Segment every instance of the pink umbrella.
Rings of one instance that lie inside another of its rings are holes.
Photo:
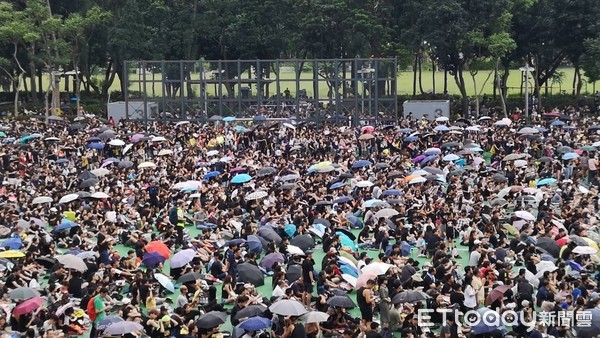
[[[361,274],[357,279],[356,283],[356,287],[355,289],[357,290],[363,286],[365,286],[368,280],[371,279],[376,279],[377,277],[377,273],[373,271],[369,271],[369,272]]]
[[[18,316],[32,312],[41,306],[41,305],[47,301],[43,298],[39,297],[35,297],[30,299],[29,299],[20,303],[13,309],[12,314],[14,316]]]
[[[361,132],[364,133],[372,133],[374,131],[374,127],[372,126],[365,126],[361,128]]]
[[[237,167],[232,169],[228,172],[231,173],[238,173],[245,172],[248,170],[245,168],[241,167]]]
[[[130,140],[132,143],[136,143],[140,141],[144,136],[145,138],[145,135],[141,134],[133,134],[135,135],[131,136]]]

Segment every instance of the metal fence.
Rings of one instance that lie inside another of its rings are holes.
[[[157,105],[159,109],[134,113],[128,111],[126,117],[134,119],[204,120],[214,115],[242,117],[264,116],[268,118],[294,118],[298,120],[333,120],[345,123],[377,122],[397,119],[398,106],[397,99],[397,60],[393,58],[377,58],[358,59],[254,60],[146,61],[126,61],[124,70],[126,85],[125,99],[127,108],[130,102],[143,102],[142,107]]]

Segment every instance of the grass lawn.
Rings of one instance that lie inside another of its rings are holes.
[[[556,83],[549,83],[548,91],[550,94],[571,93],[572,81],[574,73],[574,68],[563,68],[558,71],[564,74],[562,84]],[[491,71],[480,71],[475,77],[478,89],[482,94],[493,94],[493,73],[488,77]],[[398,72],[398,95],[412,95],[413,72]],[[146,90],[149,97],[162,97],[161,74],[146,74],[146,81],[155,81],[155,83],[146,83]],[[293,97],[296,89],[293,71],[281,71],[280,76],[280,90],[282,94],[288,87]],[[519,94],[521,73],[519,70],[512,70],[508,79],[509,95]],[[313,72],[306,72],[301,75],[299,88],[306,90],[308,96],[313,97],[315,89],[312,80]],[[425,92],[433,92],[433,71],[424,70],[421,77],[422,81],[422,87]],[[435,72],[435,93],[442,93],[444,85],[444,72]],[[464,76],[467,86],[467,91],[470,96],[475,96],[475,91],[471,75],[465,71]],[[448,74],[448,94],[460,94],[453,78]],[[328,89],[325,82],[318,82],[319,97],[327,98]],[[209,84],[208,89],[208,96],[214,96],[219,93],[218,85]],[[142,83],[130,83],[129,90],[134,91],[143,91]],[[584,83],[582,92],[593,93],[593,83]],[[110,91],[120,91],[120,85],[118,77],[111,86]],[[269,87],[269,96],[274,95],[278,89],[274,81]],[[135,74],[130,74],[130,81],[137,81],[142,76]],[[200,92],[198,84],[194,84],[193,89],[197,96]],[[198,81],[200,77],[198,73],[194,73],[191,78]],[[43,79],[43,85],[46,89],[48,79],[46,75]],[[251,86],[252,95],[256,95],[256,87],[255,85]],[[223,84],[221,90],[222,95],[228,94]],[[64,79],[61,83],[61,90],[65,91],[65,82]],[[242,79],[248,79],[248,73],[244,72]],[[271,80],[275,80],[276,76],[272,73]],[[597,88],[600,91],[600,83],[596,82]],[[419,86],[417,82],[417,93],[420,93]],[[531,77],[529,82],[533,84]]]

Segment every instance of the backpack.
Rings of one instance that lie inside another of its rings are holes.
[[[87,313],[90,319],[90,321],[95,321],[97,317],[97,315],[94,304],[95,298],[96,297],[91,297],[87,304]]]
[[[173,206],[169,213],[169,221],[173,226],[177,225],[178,221],[178,214],[177,216],[178,210],[177,206]]]

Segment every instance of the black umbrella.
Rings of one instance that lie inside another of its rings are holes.
[[[392,302],[394,304],[403,303],[407,303],[425,300],[430,298],[430,296],[420,291],[408,290],[409,291],[404,291],[397,294],[393,297]]]
[[[241,282],[253,284],[255,286],[260,286],[264,285],[264,276],[261,270],[255,265],[247,263],[242,264],[238,265],[238,278]]]
[[[317,202],[313,205],[316,206],[326,206],[333,205],[333,202],[324,200],[322,201]]]
[[[267,309],[267,307],[263,305],[251,305],[242,309],[237,312],[234,318],[236,319],[249,318],[262,315]]]
[[[203,329],[209,329],[214,328],[222,324],[227,320],[228,314],[225,312],[212,311],[205,314],[201,315],[199,319],[195,322],[197,327]]]
[[[57,260],[53,258],[49,257],[38,257],[40,258],[36,258],[36,262],[48,269],[52,269],[57,263]]]
[[[462,145],[458,142],[448,142],[443,144],[440,146],[443,148],[445,148],[459,147]]]
[[[304,251],[310,250],[310,249],[314,248],[315,244],[314,238],[312,236],[305,234],[306,235],[302,235],[294,237],[290,242],[290,244],[291,244],[298,247]]]
[[[295,183],[287,183],[280,186],[279,189],[284,190],[293,190],[298,188],[299,186]]]
[[[86,169],[79,174],[77,178],[81,180],[85,180],[93,178],[94,178],[95,180],[96,176]]]
[[[101,139],[97,137],[91,137],[87,139],[86,142],[90,143],[97,142],[101,142]]]
[[[503,175],[498,173],[493,175],[492,180],[497,183],[501,183],[506,182],[509,180]]]
[[[294,265],[289,266],[286,272],[286,279],[289,284],[297,280],[301,277],[302,273],[302,269],[301,265],[296,264]]]
[[[375,166],[376,169],[385,169],[390,167],[391,166],[387,163],[381,162],[382,163],[377,163]]]
[[[537,240],[536,246],[544,250],[549,253],[549,254],[555,258],[558,258],[560,254],[560,248],[557,243],[553,239],[546,237],[542,237]]]
[[[90,198],[91,196],[92,195],[88,192],[84,191],[79,191],[75,193],[79,196],[80,199]]]
[[[87,188],[91,187],[95,185],[99,182],[97,178],[88,178],[90,179],[86,179],[80,183],[80,188],[84,189]]]
[[[258,230],[258,235],[266,240],[270,242],[274,242],[277,246],[281,243],[282,239],[273,229],[264,227]]]
[[[205,275],[197,272],[191,272],[183,275],[178,278],[177,282],[184,284],[197,281],[205,278]]]
[[[270,167],[265,167],[258,170],[257,175],[259,177],[263,177],[271,175],[277,172],[276,168]]]
[[[316,218],[313,220],[313,224],[321,224],[325,226],[326,227],[331,227],[331,222],[329,220],[322,218]]]
[[[133,166],[133,163],[130,161],[121,161],[117,164],[118,168],[129,168]]]
[[[400,172],[395,170],[393,171],[392,171],[387,175],[389,179],[390,178],[395,178],[403,176],[404,175]]]
[[[349,297],[345,296],[335,296],[328,299],[327,304],[334,307],[349,308],[353,308],[357,306],[354,303]]]
[[[353,178],[353,175],[349,173],[341,173],[338,177],[341,179],[348,179]]]

